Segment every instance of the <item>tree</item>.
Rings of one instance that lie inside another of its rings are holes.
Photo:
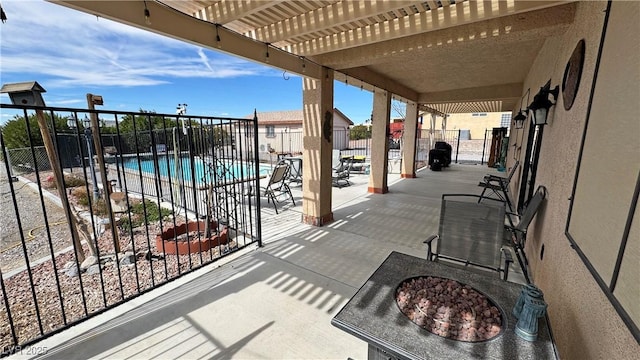
[[[165,118],[152,111],[146,111],[140,108],[140,112],[146,115],[138,115],[128,114],[122,117],[118,125],[118,129],[125,148],[120,151],[131,152],[149,152],[153,143],[151,137],[153,132],[155,144],[167,144],[167,132],[178,125],[176,120],[172,118]]]
[[[351,127],[350,135],[350,139],[352,140],[356,140],[365,139],[371,138],[371,134],[370,127],[369,127],[362,125],[358,125]]]
[[[28,115],[29,131],[27,131],[27,122],[23,116],[15,115],[13,119],[9,120],[1,129],[5,145],[8,149],[19,148],[23,148],[33,146],[43,146],[43,140],[39,128],[37,119],[35,114]],[[57,133],[64,132],[69,132],[69,128],[67,124],[67,118],[54,114],[55,129]],[[45,113],[44,115],[47,123],[51,127],[51,113]],[[31,136],[31,142],[29,139],[29,133]]]
[[[162,116],[156,115],[156,113],[152,111],[146,111],[140,108],[140,113],[149,114],[147,115],[136,115],[128,114],[122,117],[121,121],[119,123],[119,130],[121,133],[134,132],[134,124],[136,132],[140,132],[161,129],[169,129],[178,125],[176,120],[172,118],[165,118]]]

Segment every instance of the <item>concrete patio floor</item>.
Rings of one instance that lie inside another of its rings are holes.
[[[389,174],[389,193],[383,195],[367,194],[368,175],[352,175],[352,186],[333,190],[334,223],[318,228],[301,224],[301,193],[299,188],[293,188],[297,206],[285,204],[277,216],[272,206],[263,203],[263,248],[253,247],[206,267],[40,342],[36,346],[47,350],[43,358],[60,359],[207,359],[211,358],[326,359],[366,359],[368,344],[330,325],[332,318],[392,251],[426,258],[426,248],[422,241],[429,235],[437,233],[441,193],[464,193],[479,194],[478,181],[487,173],[502,174],[483,165],[453,165],[442,172],[420,171],[416,179],[400,179],[397,174]],[[521,274],[516,264],[510,272],[510,281],[521,281]]]

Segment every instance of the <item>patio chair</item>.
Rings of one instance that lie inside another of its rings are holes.
[[[474,267],[492,270],[498,272],[506,282],[508,278],[509,268],[513,261],[510,250],[504,246],[504,229],[505,207],[503,202],[496,200],[486,203],[477,202],[478,195],[462,194],[443,194],[442,199],[438,234],[430,236],[423,242],[428,244],[427,253],[427,259],[433,261],[440,259],[461,263],[466,267],[476,270]],[[433,247],[433,240],[437,240],[437,245],[434,252]]]
[[[332,175],[332,185],[340,188],[351,185],[350,181],[349,181],[351,165],[352,165],[353,156],[341,159],[340,165],[336,168],[333,168]]]
[[[530,282],[527,270],[528,261],[524,252],[524,248],[527,230],[531,222],[537,213],[547,194],[546,187],[541,185],[537,188],[535,193],[526,206],[522,214],[513,213],[509,212],[506,214],[507,218],[507,224],[505,227],[511,234],[511,240],[517,259],[527,282]],[[517,223],[513,224],[516,219]]]
[[[509,211],[513,211],[512,204],[510,199],[508,187],[511,180],[514,175],[519,164],[519,161],[516,161],[507,176],[503,177],[491,174],[486,174],[481,182],[477,185],[483,187],[483,190],[478,201],[481,201],[486,198],[491,199],[497,199],[506,203]],[[489,190],[495,197],[488,196],[486,195]]]
[[[286,201],[289,197],[295,207],[295,202],[290,188],[287,183],[291,166],[285,162],[280,162],[274,167],[265,187],[261,187],[261,196],[267,197],[268,202],[272,202],[277,215],[278,211],[277,204]]]

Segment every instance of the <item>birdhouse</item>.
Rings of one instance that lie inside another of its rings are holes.
[[[11,100],[12,104],[16,105],[35,106],[46,106],[42,96],[42,93],[47,91],[42,86],[35,81],[31,82],[25,82],[4,84],[0,90],[0,93],[8,93]]]

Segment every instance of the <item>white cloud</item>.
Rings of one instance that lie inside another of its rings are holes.
[[[270,70],[256,64],[224,55],[173,39],[66,8],[62,6],[40,1],[6,0],[1,2],[9,20],[4,24],[0,24],[0,50],[2,57],[0,68],[3,78],[27,74],[38,79],[47,77],[47,87],[58,88],[81,86],[92,86],[96,87],[113,86],[127,87],[165,84],[176,78],[223,78],[264,74],[271,74]],[[24,81],[33,79],[20,79]]]

